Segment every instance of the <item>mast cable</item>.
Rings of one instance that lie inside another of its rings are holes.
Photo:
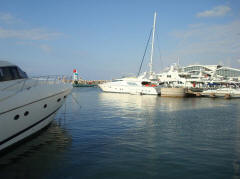
[[[142,58],[141,63],[137,76],[138,77],[141,71],[142,66],[146,53],[148,46],[151,36],[152,32],[153,29],[151,29],[148,39],[145,49],[144,54]]]
[[[157,40],[158,44],[157,42],[157,46],[159,53],[159,57],[161,65],[162,70],[164,67],[163,66],[164,64],[163,63],[161,51],[160,47],[159,43],[160,45],[159,34],[157,30],[156,32]]]

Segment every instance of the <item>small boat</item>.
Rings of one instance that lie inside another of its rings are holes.
[[[68,83],[64,83],[60,81],[57,77],[53,80],[54,79],[48,77],[44,78],[29,78],[26,73],[22,71],[19,67],[15,65],[5,61],[0,61],[0,152],[7,148],[23,140],[39,131],[47,126],[51,123],[55,116],[57,112],[63,104],[66,98],[72,90],[72,85]]]
[[[224,87],[225,88],[212,89],[204,90],[202,93],[203,96],[216,97],[232,98],[240,98],[240,88]]]

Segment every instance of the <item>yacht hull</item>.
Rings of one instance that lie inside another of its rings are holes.
[[[122,86],[117,86],[105,84],[100,84],[99,87],[100,87],[102,91],[106,92],[117,93],[136,94],[145,95],[156,95],[160,94],[160,89],[159,89],[156,87],[137,86],[133,86],[135,87],[120,85]]]
[[[240,98],[240,90],[238,89],[239,90],[233,89],[218,89],[216,90],[207,90],[202,93],[203,96],[217,97],[232,98]]]
[[[45,96],[40,94],[40,91],[38,91],[41,98],[36,99],[22,105],[13,107],[8,110],[2,111],[0,113],[0,151],[9,147],[34,134],[45,127],[51,123],[55,116],[57,111],[61,107],[67,96],[71,92],[71,88],[66,88],[66,89],[53,94],[45,94]],[[5,103],[0,103],[0,107],[7,103],[11,104],[14,97],[11,97],[11,99],[5,101]],[[21,96],[25,96],[29,95],[29,98],[31,98],[31,92],[25,90]]]

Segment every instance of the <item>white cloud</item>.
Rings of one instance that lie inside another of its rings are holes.
[[[179,30],[172,33],[179,41],[179,44],[176,50],[172,53],[173,55],[183,57],[182,59],[186,59],[189,63],[193,63],[197,60],[203,63],[213,64],[222,61],[226,62],[227,58],[235,59],[240,56],[240,36],[238,35],[240,27],[240,21],[234,21],[227,24],[210,25],[206,25],[196,26],[192,25],[186,30]]]
[[[51,32],[45,29],[41,28],[36,28],[24,29],[19,27],[22,26],[24,21],[20,19],[15,17],[11,14],[10,13],[6,13],[0,12],[0,39],[7,38],[11,38],[19,40],[48,40],[53,39],[62,35],[61,33],[57,32]]]
[[[32,41],[16,41],[16,45],[33,45]]]
[[[48,53],[52,51],[52,49],[49,45],[43,44],[41,45],[40,46],[40,47],[43,51]]]
[[[2,22],[6,24],[14,24],[22,22],[22,20],[18,19],[9,13],[0,13],[0,22]]]
[[[213,9],[204,11],[202,12],[197,13],[197,17],[213,17],[224,16],[232,9],[228,6],[221,5],[221,6],[214,7]]]
[[[43,29],[38,28],[32,29],[19,30],[13,29],[6,29],[2,27],[0,27],[0,38],[12,38],[28,40],[49,40],[60,36],[63,34],[56,32],[49,32]]]

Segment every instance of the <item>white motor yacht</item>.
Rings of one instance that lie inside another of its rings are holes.
[[[53,80],[49,79],[43,80],[43,78],[36,79],[28,78],[27,74],[24,72],[17,66],[5,61],[0,61],[0,151],[19,142],[37,132],[45,127],[50,124],[59,108],[62,106],[67,96],[71,91],[73,85],[64,83],[58,80]]]
[[[133,94],[150,95],[156,95],[160,94],[161,90],[161,88],[157,83],[153,83],[151,80],[142,78],[140,77],[126,77],[124,78],[113,80],[110,82],[99,84],[99,86],[104,92],[123,93]]]

